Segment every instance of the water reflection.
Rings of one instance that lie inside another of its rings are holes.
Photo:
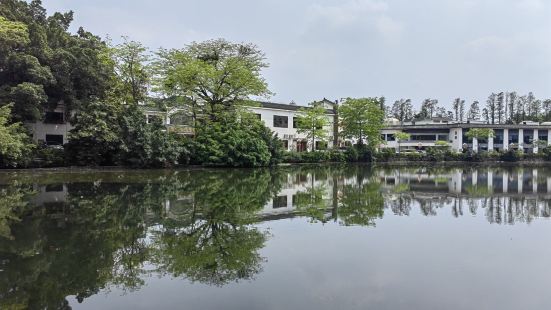
[[[507,167],[495,168],[372,168],[365,166],[344,166],[312,167],[304,166],[271,170],[122,171],[73,173],[3,173],[0,179],[0,308],[63,309],[70,307],[66,296],[73,295],[79,303],[107,288],[118,287],[128,291],[140,289],[150,275],[175,277],[213,286],[223,286],[229,283],[254,280],[270,260],[259,253],[270,238],[270,233],[257,223],[304,216],[314,223],[335,222],[343,226],[373,227],[386,216],[407,216],[415,212],[428,216],[435,216],[442,212],[450,212],[455,217],[482,213],[489,223],[505,224],[526,223],[551,215],[551,170],[544,168]]]

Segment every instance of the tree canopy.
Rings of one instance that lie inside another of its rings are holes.
[[[380,131],[383,126],[384,120],[384,111],[380,108],[381,104],[378,98],[363,98],[357,99],[349,98],[339,107],[339,116],[341,120],[342,130],[342,135],[347,138],[355,138],[358,142],[358,144],[363,144],[366,137],[370,145],[374,147],[378,146],[380,141]]]
[[[198,104],[200,111],[211,119],[216,119],[219,113],[228,112],[250,100],[251,96],[266,96],[270,94],[266,81],[261,75],[261,71],[268,66],[265,60],[265,55],[254,44],[244,43],[232,43],[223,39],[218,39],[198,43],[194,42],[182,49],[161,50],[157,53],[158,59],[155,64],[157,78],[156,82],[157,90],[169,96],[183,96],[191,98],[191,102]]]
[[[296,124],[298,133],[305,134],[307,138],[311,144],[311,150],[315,150],[316,146],[315,144],[316,140],[324,142],[327,137],[328,132],[326,127],[329,123],[327,116],[327,112],[325,108],[320,104],[315,104],[315,103],[310,105],[312,107],[304,108],[300,108],[300,114],[297,118]]]
[[[76,34],[71,34],[68,29],[73,20],[73,12],[61,13],[57,12],[49,17],[39,0],[29,2],[14,0],[0,1],[0,101],[14,104],[12,113],[15,120],[31,121],[40,120],[45,109],[53,108],[62,102],[69,112],[94,99],[100,99],[104,97],[109,86],[112,69],[109,63],[105,62],[104,56],[107,51],[107,45],[98,37],[80,28]]]

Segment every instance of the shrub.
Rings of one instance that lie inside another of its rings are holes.
[[[34,161],[33,161],[32,165],[38,167],[60,167],[65,165],[65,152],[63,148],[55,148],[44,146],[38,146],[35,151]]]
[[[376,153],[375,157],[376,161],[388,161],[392,158],[396,156],[396,150],[393,148],[383,148],[380,152]]]
[[[200,125],[197,129],[192,162],[197,164],[240,167],[252,167],[267,166],[281,161],[282,148],[281,143],[261,121],[249,113],[242,113],[239,118],[232,115],[225,115],[221,120],[214,122],[209,121]]]
[[[503,161],[510,162],[515,162],[521,159],[522,159],[523,155],[524,155],[521,151],[515,150],[508,150],[508,151],[501,154],[501,158],[499,158]]]
[[[345,153],[346,157],[349,162],[357,162],[359,159],[359,153],[356,147],[355,146],[351,146],[347,148]]]

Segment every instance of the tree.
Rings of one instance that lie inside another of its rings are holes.
[[[547,121],[549,121],[551,118],[551,99],[547,99],[542,102],[542,111],[543,115],[542,120]]]
[[[282,151],[281,141],[254,115],[246,111],[242,111],[237,115],[228,113],[224,115],[223,121],[213,121],[207,120],[197,128],[196,137],[193,145],[194,149],[192,162],[196,164],[239,167],[257,167],[266,166],[277,163],[279,161]],[[217,120],[221,120],[220,115]]]
[[[380,143],[380,131],[383,126],[384,120],[384,112],[380,107],[380,101],[376,98],[366,98],[356,99],[348,98],[339,108],[339,115],[341,119],[342,135],[347,138],[355,138],[361,146],[365,137],[367,139],[370,146],[375,147]]]
[[[87,105],[77,112],[74,118],[73,124],[74,128],[69,132],[69,143],[65,146],[69,162],[75,165],[113,165],[117,162],[116,157],[121,151],[122,139],[121,134],[121,129],[119,125],[119,118],[122,113],[122,106],[108,102],[102,102],[96,101]]]
[[[413,118],[413,107],[411,101],[411,99],[401,99],[396,101],[395,101],[391,109],[391,115],[398,120],[403,123],[405,121]]]
[[[486,102],[486,109],[488,112],[488,117],[491,124],[495,124],[496,117],[497,111],[496,101],[497,95],[494,93],[492,93],[488,98]]]
[[[305,134],[307,138],[311,143],[311,149],[313,152],[316,148],[316,140],[320,141],[324,141],[327,136],[327,128],[329,121],[327,117],[327,112],[323,106],[319,105],[313,105],[308,108],[302,108],[299,110],[300,114],[297,118],[297,132],[300,134]]]
[[[505,96],[506,95],[502,92],[498,93],[500,94],[497,94],[496,104],[497,116],[497,120],[498,124],[500,124],[504,123],[506,118],[505,107],[506,106],[504,102]]]
[[[453,107],[453,108],[455,112],[455,120],[460,122],[463,123],[464,119],[465,104],[465,100],[462,100],[461,98],[457,98],[454,100]]]
[[[516,121],[517,122],[518,122],[517,117],[518,110],[517,112],[516,107],[517,96],[516,92],[508,92],[506,98],[507,96],[509,115],[509,121],[512,123]]]
[[[114,67],[118,82],[115,86],[115,92],[118,92],[123,102],[137,104],[144,101],[147,97],[148,87],[150,83],[150,75],[148,65],[150,58],[145,47],[141,43],[134,41],[129,41],[127,37],[123,37],[124,42],[112,48],[113,58],[115,66]]]
[[[398,153],[400,153],[401,146],[401,142],[410,140],[411,135],[408,133],[402,132],[398,132],[393,135],[398,143]]]
[[[479,102],[474,100],[470,107],[467,117],[468,120],[479,120],[480,118],[480,111]]]
[[[418,117],[425,118],[431,118],[435,116],[435,112],[437,111],[438,107],[438,100],[428,98],[423,101],[421,105],[420,113],[419,113]]]
[[[525,96],[519,96],[516,101],[516,111],[517,109],[516,123],[520,123],[521,121],[525,120],[526,116],[526,105],[527,97]]]
[[[6,102],[14,102],[12,113],[14,119],[24,121],[36,121],[42,118],[44,110],[52,109],[63,103],[67,114],[96,99],[103,99],[111,84],[112,67],[103,61],[107,50],[107,45],[99,38],[81,28],[74,35],[68,31],[73,19],[73,12],[61,13],[57,12],[48,17],[40,1],[34,0],[29,3],[17,0],[5,0],[0,2],[0,38],[0,99]]]
[[[0,107],[0,166],[7,167],[13,167],[18,165],[29,153],[35,146],[30,141],[30,139],[21,123],[9,123],[11,112],[10,110],[13,105],[5,105]]]
[[[253,96],[266,96],[270,94],[266,82],[261,74],[261,70],[267,67],[264,54],[254,44],[240,43],[232,43],[222,39],[218,39],[197,43],[193,43],[180,50],[161,50],[158,54],[159,60],[155,63],[156,79],[156,89],[167,95],[179,95],[188,97],[193,106],[189,108],[200,109],[200,114],[208,116],[212,120],[216,120],[219,114],[234,111],[237,107],[246,103]]]

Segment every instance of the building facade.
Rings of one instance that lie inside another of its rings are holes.
[[[249,110],[256,115],[263,121],[265,125],[273,131],[283,143],[284,149],[290,151],[296,151],[300,152],[315,149],[333,148],[338,142],[338,124],[336,108],[336,103],[325,99],[315,104],[320,104],[326,109],[327,125],[325,129],[327,135],[323,142],[315,139],[314,146],[304,133],[298,133],[297,126],[297,119],[300,115],[300,109],[305,107],[294,104],[285,104],[265,102],[261,102],[258,106],[250,107]]]
[[[381,132],[383,143],[382,148],[393,148],[400,151],[409,150],[424,150],[438,145],[438,141],[446,141],[453,151],[460,152],[464,150],[470,150],[475,152],[484,151],[499,151],[518,150],[528,153],[538,153],[539,149],[551,144],[551,123],[547,122],[542,123],[527,121],[517,124],[488,124],[481,122],[471,122],[463,123],[455,122],[445,118],[436,118],[429,120],[405,122],[401,124],[391,119]],[[493,130],[494,136],[487,139],[468,138],[467,134],[469,130],[474,128],[487,128]],[[407,141],[397,141],[395,135],[399,132],[409,133],[410,137]]]
[[[261,102],[256,106],[247,108],[253,113],[257,115],[264,123],[270,129],[283,141],[284,148],[289,151],[305,151],[315,149],[332,148],[338,141],[338,125],[336,107],[336,103],[323,98],[323,100],[315,103],[322,105],[326,110],[328,124],[325,129],[327,133],[325,141],[316,140],[313,146],[305,134],[299,134],[296,127],[296,120],[301,114],[300,109],[306,107],[293,104],[286,104],[266,102]],[[65,115],[65,109],[60,105],[57,109],[47,112],[43,121],[25,124],[33,132],[33,140],[51,146],[64,144],[68,142],[68,135],[72,127]],[[164,110],[144,105],[143,110],[148,124],[158,119],[166,126],[169,131],[187,135],[193,135],[193,128],[191,118],[185,110],[176,108]]]

